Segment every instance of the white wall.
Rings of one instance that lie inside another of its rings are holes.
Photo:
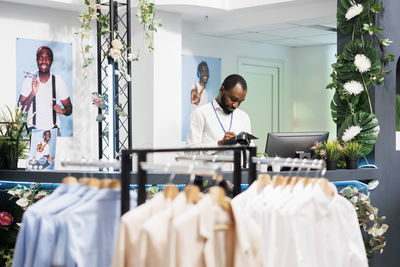
[[[336,138],[336,125],[332,120],[330,108],[330,104],[334,94],[333,90],[327,90],[326,87],[331,81],[330,75],[332,71],[331,65],[336,61],[335,57],[336,51],[336,45],[326,45],[322,46],[314,46],[298,48],[293,48],[293,106],[294,110],[293,131],[318,131],[322,130],[330,132],[330,139]]]
[[[97,91],[96,79],[97,80],[95,63],[90,70],[91,81],[83,82],[81,78],[80,58],[78,43],[78,36],[73,34],[79,30],[80,24],[78,18],[78,13],[65,11],[14,4],[0,2],[0,34],[1,38],[0,49],[2,52],[2,63],[0,69],[2,84],[0,102],[1,109],[6,105],[14,106],[17,102],[16,97],[16,38],[24,38],[53,41],[68,42],[73,42],[73,59],[74,63],[73,70],[73,137],[63,137],[57,139],[56,168],[61,168],[60,164],[60,160],[67,158],[79,159],[82,158],[97,158],[97,123],[95,122],[96,110],[91,103],[91,91]]]

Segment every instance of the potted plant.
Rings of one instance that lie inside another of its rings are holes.
[[[346,165],[347,169],[357,169],[357,164],[361,147],[359,143],[355,140],[354,140],[344,143],[344,145],[343,154],[346,160]]]
[[[340,159],[341,153],[343,149],[343,148],[340,144],[336,138],[335,140],[331,141],[327,141],[323,143],[317,142],[311,147],[311,149],[314,153],[314,157],[325,159],[327,165],[327,169],[330,170],[335,170],[337,167],[338,160]]]
[[[330,170],[336,170],[337,166],[337,162],[340,157],[341,146],[337,140],[336,139],[332,141],[329,141],[329,140],[324,143],[326,150],[326,159],[327,169]]]
[[[7,111],[3,110],[1,115],[0,136],[0,155],[3,164],[3,168],[10,169],[17,169],[18,158],[21,158],[25,156],[25,152],[28,147],[28,142],[22,139],[24,133],[26,128],[27,120],[27,113],[21,110],[21,107],[16,107],[14,111],[13,111],[6,105]]]

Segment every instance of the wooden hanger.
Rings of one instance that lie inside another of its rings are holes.
[[[90,178],[88,177],[82,177],[78,179],[78,182],[84,184],[85,185],[89,182]]]
[[[303,184],[305,188],[310,182],[311,182],[312,178],[308,177],[304,177],[306,178],[303,178]]]
[[[213,186],[209,188],[209,194],[213,200],[215,202],[219,205],[227,212],[231,219],[232,217],[233,219],[233,213],[231,205],[227,200],[225,191],[222,187],[218,186]],[[232,225],[233,224],[215,224],[214,226],[214,230],[217,231],[224,231],[229,230]]]
[[[179,190],[178,189],[175,185],[171,184],[169,184],[165,186],[163,190],[165,200],[166,199],[175,199],[175,197],[179,194]]]
[[[270,184],[271,184],[271,176],[268,174],[259,174],[256,181],[257,189],[259,190]]]
[[[86,185],[84,186],[90,187],[94,187],[99,188],[100,186],[100,180],[97,178],[90,178],[88,182],[84,184]]]
[[[73,184],[78,183],[78,181],[76,177],[70,176],[66,176],[68,177],[64,177],[62,180],[62,183],[65,184]]]
[[[187,202],[197,204],[197,202],[201,199],[201,195],[199,187],[194,185],[189,185],[184,188],[184,192],[187,200]]]
[[[109,183],[108,188],[113,189],[120,189],[121,187],[121,181],[119,180],[115,180],[115,179],[113,180]]]
[[[283,183],[282,185],[284,188],[290,185],[293,178],[293,176],[288,176],[284,178],[283,179]]]
[[[331,187],[330,188],[329,182],[327,178],[319,178],[317,182],[317,183],[324,192],[329,196],[334,197],[335,194]]]
[[[281,175],[274,175],[272,181],[273,188],[275,188],[280,185],[282,185],[284,181],[284,177]]]
[[[295,188],[295,185],[303,178],[299,176],[296,176],[294,177],[293,178],[289,186],[290,186],[290,190],[292,193],[294,186]]]
[[[109,188],[110,183],[114,180],[109,178],[105,178],[100,181],[99,189]]]

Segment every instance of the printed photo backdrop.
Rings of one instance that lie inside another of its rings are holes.
[[[221,58],[208,57],[188,55],[182,55],[182,141],[186,141],[189,128],[190,118],[191,112],[196,108],[201,105],[208,103],[218,95],[218,92],[221,85]],[[201,90],[198,85],[201,75],[199,71],[198,72],[199,65],[202,66],[206,65],[208,68],[209,76],[204,91],[200,94],[195,92],[200,92]]]
[[[27,72],[34,74],[38,72],[38,68],[36,60],[36,55],[37,49],[41,46],[49,46],[53,53],[53,62],[50,71],[53,74],[60,76],[66,85],[72,105],[73,105],[73,82],[72,73],[73,69],[72,48],[72,43],[59,42],[55,41],[49,41],[17,38],[16,43],[16,87],[16,103],[18,103],[22,85],[26,76],[29,75]],[[74,112],[69,116],[59,115],[60,123],[59,136],[65,137],[69,137],[73,136],[73,118]],[[61,102],[57,103],[62,107]]]
[[[53,170],[55,161],[56,149],[57,129],[45,130],[38,130],[34,129],[32,132],[30,148],[30,151],[28,159],[28,169],[37,170]]]

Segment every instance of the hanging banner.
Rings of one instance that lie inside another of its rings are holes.
[[[200,106],[208,103],[218,95],[218,92],[221,85],[221,58],[206,57],[189,55],[182,55],[182,130],[182,141],[186,141],[187,135],[189,130],[190,116],[193,111]]]

